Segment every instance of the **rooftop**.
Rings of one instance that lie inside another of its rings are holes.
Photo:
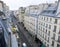
[[[57,5],[53,5],[49,4],[47,8],[41,12],[41,15],[51,16],[55,16],[57,9]]]

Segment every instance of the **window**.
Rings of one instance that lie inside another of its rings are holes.
[[[42,19],[43,21],[43,16]]]
[[[47,44],[47,47],[49,47],[49,44]]]
[[[47,13],[50,13],[50,11],[47,11]]]
[[[51,29],[51,25],[49,25],[49,29]]]
[[[41,30],[42,32],[42,28],[41,26]]]
[[[45,34],[45,41],[47,37]]]
[[[47,34],[47,30],[46,28],[46,32]]]
[[[52,41],[52,46],[54,46],[54,41]]]
[[[39,25],[39,29],[40,31],[40,27]]]
[[[46,45],[46,42],[45,43]]]
[[[50,18],[50,23],[52,20],[52,18]]]
[[[47,20],[48,22],[48,18],[47,16]]]
[[[44,21],[44,16],[43,19]]]
[[[43,28],[43,33],[45,29],[46,28]]]
[[[54,26],[54,32],[56,32],[56,28],[58,27]]]
[[[48,43],[49,41],[49,36],[48,38]]]
[[[50,36],[50,31],[48,31],[48,35]]]
[[[60,47],[59,43],[58,45],[57,43],[57,47]]]
[[[42,30],[43,32],[43,27]]]
[[[48,26],[48,24],[46,24],[46,29]]]
[[[59,35],[60,33],[60,27],[59,29]]]
[[[58,36],[58,42],[60,42],[60,36]]]
[[[57,19],[55,19],[55,23],[57,24]]]
[[[43,37],[44,39],[44,35],[43,33]]]
[[[42,26],[42,21],[41,24]]]
[[[54,14],[56,11],[55,9],[52,13]]]
[[[44,19],[45,21],[45,16]]]
[[[44,25],[45,27],[45,22]]]
[[[51,38],[55,40],[55,34],[53,34],[53,38]]]
[[[51,4],[47,5],[50,7],[51,7]]]

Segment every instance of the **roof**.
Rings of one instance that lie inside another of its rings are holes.
[[[57,6],[58,5],[50,5],[49,3],[49,5],[46,9],[41,12],[41,15],[50,16],[56,16]]]
[[[26,16],[31,16],[37,18],[39,16],[40,12],[39,10],[36,11],[28,13],[26,13]]]

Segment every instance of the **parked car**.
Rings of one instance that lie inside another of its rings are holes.
[[[24,43],[23,42],[22,47],[27,47],[26,43]]]

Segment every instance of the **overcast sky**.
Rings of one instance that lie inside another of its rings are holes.
[[[30,5],[34,5],[32,4],[36,5],[37,4],[49,2],[50,4],[50,2],[54,2],[58,0],[1,0],[3,1],[9,6],[11,10],[15,10],[22,6],[25,7]]]

